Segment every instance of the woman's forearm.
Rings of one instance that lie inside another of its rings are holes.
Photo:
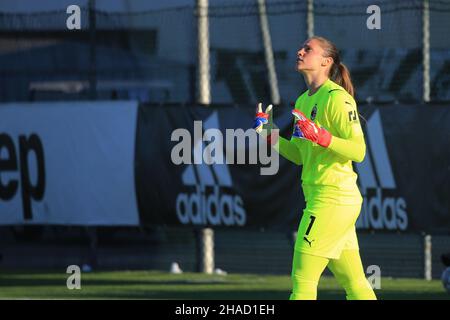
[[[332,137],[330,145],[328,147],[329,149],[346,158],[352,161],[357,162],[361,162],[364,160],[366,147],[363,135],[357,136],[350,139],[345,139],[339,138],[335,136]]]
[[[298,165],[302,164],[300,151],[293,141],[288,140],[282,137],[279,137],[276,149],[279,153],[281,155],[288,160]]]

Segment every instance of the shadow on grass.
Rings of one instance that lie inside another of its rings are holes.
[[[283,283],[276,287],[271,283],[260,283],[257,287],[247,288],[248,283],[241,281],[231,281],[225,278],[195,279],[154,279],[155,275],[133,279],[110,278],[102,279],[94,279],[94,273],[82,277],[82,290],[67,290],[66,285],[67,275],[62,274],[55,277],[50,274],[12,274],[4,273],[0,278],[0,293],[4,289],[0,297],[8,296],[16,298],[30,298],[87,299],[163,299],[224,300],[288,300],[290,287],[284,288]],[[421,291],[419,287],[412,291],[389,289],[375,291],[377,297],[381,300],[450,300],[450,295],[442,291]],[[318,300],[345,300],[345,293],[342,289],[324,288],[319,287]],[[254,284],[254,280],[248,282]]]
[[[100,290],[93,292],[86,286],[81,290],[75,290],[62,294],[56,296],[55,294],[42,295],[43,298],[83,299],[147,299],[180,300],[288,300],[290,292],[288,288],[286,291],[280,290],[271,290],[257,289],[245,291],[241,290],[219,290],[183,291],[145,290],[133,290],[116,288],[117,291],[104,291]],[[376,292],[378,300],[449,300],[450,296],[446,294],[430,293],[429,294],[417,292],[389,291],[391,292]],[[327,290],[318,292],[318,300],[345,300],[345,292],[336,290]]]
[[[121,279],[114,280],[108,279],[102,280],[86,279],[82,277],[82,283],[86,286],[115,286],[156,285],[154,286],[161,285],[169,286],[180,285],[190,285],[194,286],[209,285],[235,285],[239,284],[243,286],[242,282],[236,282],[225,280],[148,280],[119,280]],[[56,279],[40,278],[32,277],[34,278],[18,278],[0,279],[0,287],[32,286],[61,286],[62,283],[65,286],[67,278]]]

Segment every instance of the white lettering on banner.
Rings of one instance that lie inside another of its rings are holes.
[[[25,135],[19,135],[18,140],[18,152],[16,152],[16,148],[12,137],[5,133],[0,133],[0,200],[7,201],[15,197],[20,187],[20,194],[22,201],[23,220],[32,220],[32,200],[37,201],[42,200],[45,192],[45,165],[43,144],[37,134]],[[3,178],[5,172],[15,172],[20,171],[19,179],[10,178],[9,180]],[[33,176],[29,166],[35,163],[35,184],[32,180]],[[32,154],[34,157],[34,163],[30,162]]]
[[[194,135],[197,139],[193,149],[194,163],[187,166],[182,174],[182,184],[195,190],[194,192],[183,192],[178,195],[176,201],[176,213],[179,220],[182,224],[204,225],[208,224],[215,225],[224,225],[229,226],[233,225],[244,226],[246,222],[246,213],[241,196],[235,193],[230,173],[227,164],[217,163],[214,159],[223,159],[223,141],[217,138],[215,146],[210,149],[203,149],[202,129],[194,129]],[[219,128],[217,113],[213,113],[212,116],[205,121],[205,132],[206,140],[210,141],[210,137],[218,132],[212,129]],[[182,136],[181,131],[178,131],[177,136]],[[200,161],[205,157],[205,162]],[[211,149],[215,149],[213,154]],[[191,159],[190,153],[188,158]]]
[[[377,109],[367,122],[368,151],[364,160],[362,163],[355,163],[359,178],[360,189],[364,199],[361,213],[356,224],[357,228],[365,228],[396,230],[406,230],[408,227],[408,217],[406,200],[402,197],[395,196],[396,185],[385,142],[381,119],[380,115]],[[383,196],[384,192],[390,196]]]

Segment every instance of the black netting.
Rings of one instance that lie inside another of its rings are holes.
[[[71,31],[66,28],[67,13],[65,7],[55,11],[32,13],[0,13],[0,101],[18,101],[52,99],[89,99],[89,81],[97,80],[97,97],[105,99],[135,99],[152,102],[190,102],[196,99],[197,41],[197,10],[193,5],[155,10],[111,12],[105,6],[95,11],[96,28],[94,35],[90,28],[88,7],[81,7],[81,30]],[[314,0],[314,34],[329,38],[340,48],[343,62],[349,67],[356,89],[356,96],[359,101],[418,101],[422,100],[424,79],[422,61],[424,0],[398,1],[377,1],[381,14],[381,30],[368,30],[366,23],[370,15],[366,11],[373,1],[359,0],[340,2],[329,0]],[[210,1],[209,16],[211,95],[214,103],[251,103],[270,100],[270,86],[264,52],[257,0],[239,0],[223,2]],[[292,102],[305,88],[303,80],[294,67],[296,51],[307,37],[307,1],[265,0],[279,90],[282,103]],[[430,0],[430,92],[432,101],[450,100],[450,38],[447,34],[450,29],[450,1]]]

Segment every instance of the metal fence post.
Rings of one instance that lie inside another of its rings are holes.
[[[314,0],[307,0],[307,20],[306,18],[307,26],[307,37],[310,38],[314,36]]]
[[[425,280],[432,280],[432,239],[431,235],[425,235],[424,240],[424,276]]]
[[[203,228],[195,230],[196,235],[197,249],[197,271],[208,274],[213,274],[215,265],[214,256],[214,231],[210,228]]]
[[[197,0],[197,37],[198,71],[198,85],[199,83],[198,102],[201,104],[208,105],[211,103],[210,74],[210,56],[209,52],[210,48],[209,37],[208,0]]]
[[[89,37],[90,41],[89,45],[90,49],[89,56],[89,97],[92,101],[97,99],[97,68],[96,45],[96,40],[97,34],[96,36],[97,31],[96,20],[96,0],[89,0]]]
[[[208,106],[211,102],[210,68],[210,57],[209,52],[210,48],[209,37],[208,0],[197,0],[197,20],[198,62],[198,103]],[[198,257],[199,271],[205,273],[209,274],[213,273],[214,267],[214,231],[210,228],[204,228],[196,231],[197,235]]]
[[[259,17],[265,56],[266,66],[268,71],[268,75],[270,90],[271,99],[272,103],[276,105],[280,104],[280,96],[277,77],[274,58],[268,19],[266,9],[265,0],[257,0],[258,4]]]
[[[422,55],[423,77],[423,102],[430,102],[430,32],[429,9],[429,0],[423,0],[422,28]]]

